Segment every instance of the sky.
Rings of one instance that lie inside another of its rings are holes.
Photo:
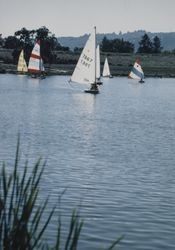
[[[0,0],[0,33],[2,37],[6,37],[9,35],[14,35],[14,32],[24,27],[28,29],[36,29],[45,26],[54,34],[58,37],[63,36],[78,36],[90,33],[95,25],[98,33],[110,33],[114,32],[117,33],[120,31],[123,33],[128,31],[143,30],[154,32],[175,32],[175,0]]]

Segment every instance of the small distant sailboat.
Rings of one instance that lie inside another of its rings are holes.
[[[140,64],[140,60],[138,58],[134,64],[133,68],[132,68],[131,72],[130,72],[128,77],[132,79],[138,79],[139,81],[139,83],[144,83],[144,74],[142,68]]]
[[[96,48],[96,27],[94,27],[94,30],[89,37],[81,54],[73,73],[71,77],[70,81],[80,83],[87,84],[87,83],[91,85],[90,89],[84,91],[84,92],[94,94],[98,94],[99,92],[98,86],[97,83],[97,66],[96,59],[97,55]]]
[[[39,78],[41,79],[45,78],[45,71],[43,61],[40,54],[40,41],[37,41],[33,49],[29,60],[28,71],[31,75],[31,77],[35,78]]]
[[[20,74],[24,74],[28,72],[28,70],[26,62],[24,56],[24,52],[25,51],[21,50],[19,57],[17,68],[17,72]]]
[[[104,64],[102,76],[105,77],[113,78],[112,74],[111,76],[108,60],[106,56],[105,61],[105,63]]]
[[[96,75],[97,83],[98,85],[102,85],[103,84],[101,80],[100,65],[100,47],[98,44],[96,51],[96,65],[97,63],[96,68]]]

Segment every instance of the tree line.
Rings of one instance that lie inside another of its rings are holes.
[[[109,52],[128,53],[134,53],[135,49],[134,44],[128,41],[124,41],[123,39],[116,39],[110,40],[105,37],[107,36],[105,36],[102,41],[101,46],[101,50],[104,52]],[[141,38],[137,52],[138,53],[161,53],[161,52],[163,48],[161,45],[161,42],[158,36],[155,36],[151,42],[151,40],[147,34],[145,33]]]
[[[9,49],[13,49],[13,54],[14,62],[16,63],[18,59],[21,49],[25,50],[24,51],[25,59],[28,61],[35,42],[36,40],[40,40],[41,48],[41,55],[45,63],[57,63],[58,61],[57,55],[56,51],[66,51],[66,52],[70,51],[70,47],[65,47],[60,44],[54,34],[51,33],[48,28],[44,26],[35,30],[30,30],[23,28],[15,32],[13,36],[9,36],[3,39],[0,33],[0,46]],[[123,39],[114,39],[110,40],[105,35],[100,45],[100,47],[102,52],[127,53],[135,53],[135,48],[134,44],[130,42]],[[145,33],[141,38],[139,42],[139,46],[136,52],[139,53],[161,53],[162,49],[160,37],[156,36],[151,40],[149,36]],[[74,53],[80,53],[83,48],[74,48]]]

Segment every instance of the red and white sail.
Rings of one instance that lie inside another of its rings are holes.
[[[41,62],[40,47],[40,41],[37,41],[32,51],[29,61],[28,70],[31,73],[35,73],[33,74],[41,73],[42,71],[41,66]]]

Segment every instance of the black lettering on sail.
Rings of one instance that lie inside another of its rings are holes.
[[[92,59],[84,54],[83,54],[82,58],[86,61],[91,62],[94,60]]]
[[[91,65],[82,59],[81,62],[82,65],[89,68],[90,66]]]

